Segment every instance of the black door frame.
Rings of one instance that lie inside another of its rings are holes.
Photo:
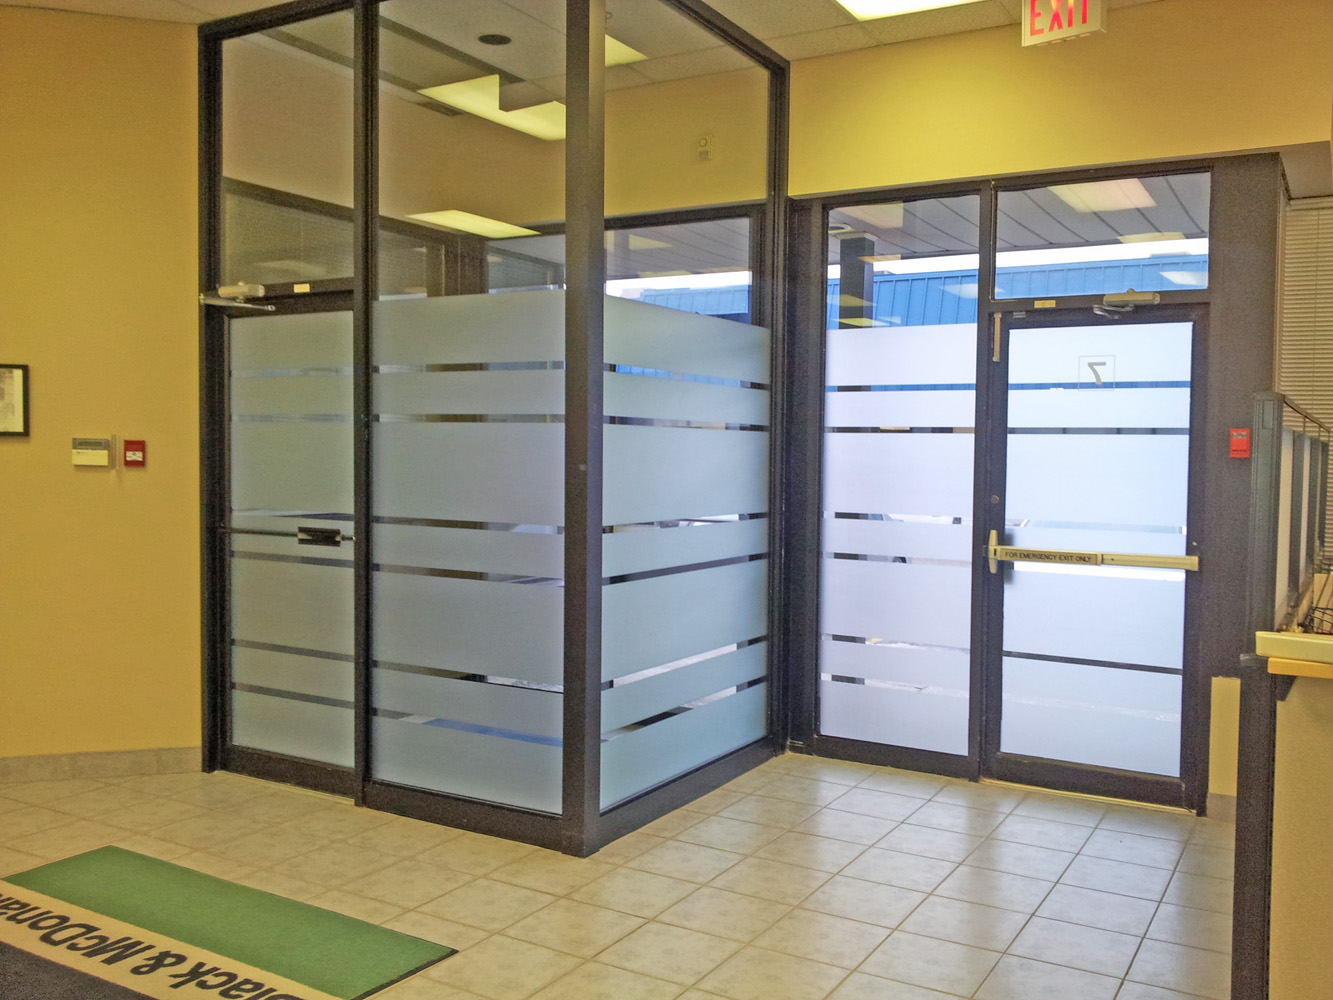
[[[968,755],[953,754],[824,735],[819,728],[819,659],[825,331],[828,212],[839,207],[972,194],[980,195],[976,428],[999,429],[1000,441],[977,442],[974,473],[974,552],[985,552],[993,491],[978,487],[998,480],[989,466],[994,455],[1003,456],[1004,426],[992,410],[1003,405],[1008,365],[992,363],[995,315],[1068,311],[1089,316],[1102,295],[1062,296],[1053,301],[994,298],[997,215],[1000,193],[1054,184],[1184,173],[1211,173],[1213,180],[1209,288],[1160,292],[1156,316],[1187,314],[1196,321],[1191,407],[1190,542],[1208,537],[1205,498],[1217,471],[1207,464],[1212,440],[1204,440],[1218,406],[1206,404],[1206,383],[1219,374],[1209,363],[1208,306],[1222,296],[1228,301],[1244,294],[1243,282],[1223,293],[1217,290],[1219,276],[1234,277],[1230,257],[1216,240],[1249,222],[1236,211],[1252,156],[1063,171],[983,181],[875,190],[795,199],[789,224],[790,283],[794,293],[788,309],[787,370],[806,375],[789,386],[784,460],[791,480],[785,484],[788,624],[785,642],[790,655],[791,736],[787,745],[795,752],[976,780],[995,778],[1184,807],[1203,814],[1207,806],[1211,678],[1229,673],[1229,665],[1210,663],[1200,614],[1187,614],[1185,641],[1188,689],[1183,693],[1181,779],[1139,781],[1130,773],[1103,780],[1099,769],[1063,768],[1051,781],[1029,766],[1020,778],[1007,764],[1000,774],[983,765],[983,723],[991,692],[979,637],[997,620],[989,585],[974,568],[972,602],[974,641]],[[1195,609],[1205,591],[1197,573],[1187,577],[1187,599]]]
[[[1205,501],[1200,486],[1206,387],[1207,306],[1197,304],[1141,306],[1126,314],[1098,315],[1090,307],[1002,311],[991,314],[999,340],[986,339],[993,353],[985,371],[989,401],[989,421],[984,434],[978,433],[979,467],[985,474],[974,483],[977,499],[974,537],[984,540],[974,551],[974,591],[982,594],[982,613],[974,622],[974,666],[980,672],[982,689],[977,769],[981,777],[1102,796],[1181,807],[1191,805],[1190,793],[1197,789],[1200,752],[1197,723],[1201,688],[1207,688],[1200,675],[1197,642],[1200,592],[1196,573],[1186,572],[1182,673],[1180,777],[1175,778],[1001,752],[1000,745],[1003,709],[1003,618],[1004,572],[992,574],[985,563],[985,542],[993,530],[1004,539],[1007,472],[1009,332],[1014,325],[1030,328],[1073,326],[1121,326],[1188,321],[1192,326],[1190,421],[1190,465],[1187,487],[1187,526],[1200,524]],[[1193,535],[1186,537],[1187,554],[1199,555],[1199,543]]]

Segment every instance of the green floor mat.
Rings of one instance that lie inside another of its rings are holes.
[[[234,883],[116,847],[105,847],[4,878],[10,883],[262,969],[346,1000],[365,996],[454,953],[453,949],[313,906]]]

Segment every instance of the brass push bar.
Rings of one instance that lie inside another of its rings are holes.
[[[998,562],[1026,561],[1056,564],[1083,565],[1110,565],[1199,571],[1199,558],[1195,556],[1173,556],[1146,554],[1110,553],[1070,550],[1037,549],[998,545],[998,531],[991,530],[987,552],[990,573],[998,573]]]

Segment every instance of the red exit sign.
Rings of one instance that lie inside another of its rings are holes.
[[[1105,30],[1105,0],[1023,0],[1023,46],[1036,45]]]

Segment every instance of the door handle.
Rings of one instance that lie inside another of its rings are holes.
[[[1028,548],[998,545],[998,531],[991,530],[987,550],[987,555],[990,573],[997,573],[999,562],[1038,562],[1052,564],[1081,565],[1109,565],[1199,571],[1199,556],[1178,556]]]
[[[296,538],[298,544],[337,547],[344,541],[355,541],[355,536],[342,533],[340,529],[308,526],[299,526],[295,532],[264,529],[245,529],[226,527],[219,529],[225,534],[255,535],[273,537]]]

